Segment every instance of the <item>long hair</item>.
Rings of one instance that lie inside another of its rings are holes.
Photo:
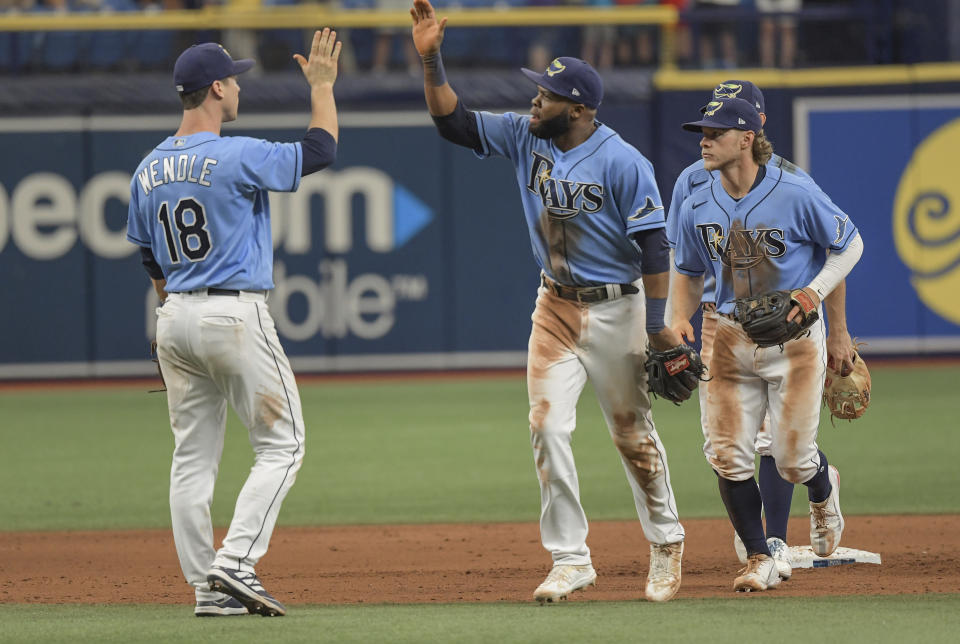
[[[761,128],[760,132],[756,133],[752,145],[752,155],[753,159],[757,164],[762,166],[768,163],[773,154],[773,145],[767,138],[764,131]]]

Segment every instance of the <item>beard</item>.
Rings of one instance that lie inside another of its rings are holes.
[[[552,139],[568,132],[570,128],[570,120],[569,113],[566,111],[550,119],[543,121],[536,125],[531,125],[529,129],[530,133],[534,136],[541,139]]]

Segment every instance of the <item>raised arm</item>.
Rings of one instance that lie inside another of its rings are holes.
[[[324,27],[323,31],[315,31],[308,59],[298,53],[293,56],[298,63],[311,89],[311,118],[308,129],[321,128],[330,134],[334,139],[338,141],[338,122],[336,106],[333,93],[333,87],[337,77],[339,57],[343,43],[336,40],[336,32]]]
[[[458,97],[447,81],[444,70],[440,51],[446,25],[447,17],[437,21],[434,9],[428,0],[415,0],[410,12],[413,21],[412,34],[415,47],[421,57],[424,69],[424,93],[429,112],[433,116],[445,116],[453,113],[458,103]]]

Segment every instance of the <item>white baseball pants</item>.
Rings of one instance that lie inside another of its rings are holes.
[[[703,310],[702,314],[701,341],[701,359],[708,368],[712,354],[714,338],[716,334],[718,314],[713,311]],[[770,430],[769,415],[766,415],[755,442],[755,452],[762,456],[772,456],[772,436]],[[698,394],[701,410],[705,409],[705,388],[701,385],[698,389]],[[709,441],[703,419],[701,414],[701,427],[704,435],[705,441]],[[709,370],[705,377],[710,378]],[[704,448],[706,454],[706,444]]]
[[[812,326],[809,335],[787,342],[781,352],[780,347],[758,348],[737,323],[719,315],[716,320],[716,334],[705,360],[709,366],[709,381],[700,384],[701,413],[705,438],[704,453],[712,467],[724,478],[738,482],[754,476],[758,434],[766,414],[771,438],[770,453],[776,460],[778,472],[786,481],[797,484],[806,482],[815,475],[819,466],[817,438],[826,362],[826,346],[822,319]]]
[[[583,565],[592,562],[587,544],[588,522],[580,500],[578,479],[571,444],[576,422],[576,405],[588,378],[593,384],[605,420],[624,467],[644,534],[650,543],[667,544],[685,539],[670,481],[665,450],[652,420],[644,367],[647,339],[644,329],[644,297],[640,281],[641,293],[586,305],[559,298],[541,286],[532,319],[533,325],[529,342],[527,376],[530,411],[529,421],[535,464],[541,490],[540,530],[543,546],[551,553],[555,564]]]
[[[304,425],[297,386],[262,293],[241,292],[239,296],[207,295],[204,289],[195,295],[171,293],[158,311],[157,352],[166,383],[170,421],[175,441],[171,472],[170,501],[173,531],[181,567],[188,582],[198,588],[206,587],[206,573],[213,564],[250,572],[267,550],[280,507],[301,465],[304,452]],[[237,499],[233,518],[220,550],[215,553],[210,509],[224,441],[227,402],[247,428],[255,458],[253,467]]]

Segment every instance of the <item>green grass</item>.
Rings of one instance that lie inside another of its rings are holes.
[[[273,642],[524,642],[686,642],[737,643],[770,641],[807,644],[812,641],[857,643],[890,642],[954,642],[960,623],[960,595],[791,598],[766,596],[680,601],[657,605],[643,602],[572,602],[542,607],[532,604],[322,606],[296,606],[285,619],[267,619],[255,617],[195,619],[187,608],[176,606],[100,606],[0,605],[0,640],[7,642],[152,642],[219,641],[233,644]]]
[[[407,382],[311,383],[301,387],[307,430],[306,461],[280,515],[281,525],[535,520],[540,507],[528,435],[525,385],[522,376],[493,379],[412,380]],[[0,471],[2,530],[90,529],[168,527],[167,483],[173,444],[163,395],[127,389],[73,391],[0,391],[0,443],[4,448]],[[952,381],[960,381],[960,368],[932,365],[925,368],[873,368],[874,400],[865,417],[853,423],[821,424],[820,444],[844,476],[844,513],[960,513],[955,462],[960,446]],[[668,453],[672,479],[682,517],[724,516],[714,477],[702,455],[697,402],[678,407],[656,400],[654,415]],[[574,442],[584,503],[591,520],[635,517],[628,485],[590,389],[582,396]],[[226,525],[252,459],[244,427],[231,415],[213,512],[216,525]],[[797,486],[795,512],[805,514],[804,488]]]

